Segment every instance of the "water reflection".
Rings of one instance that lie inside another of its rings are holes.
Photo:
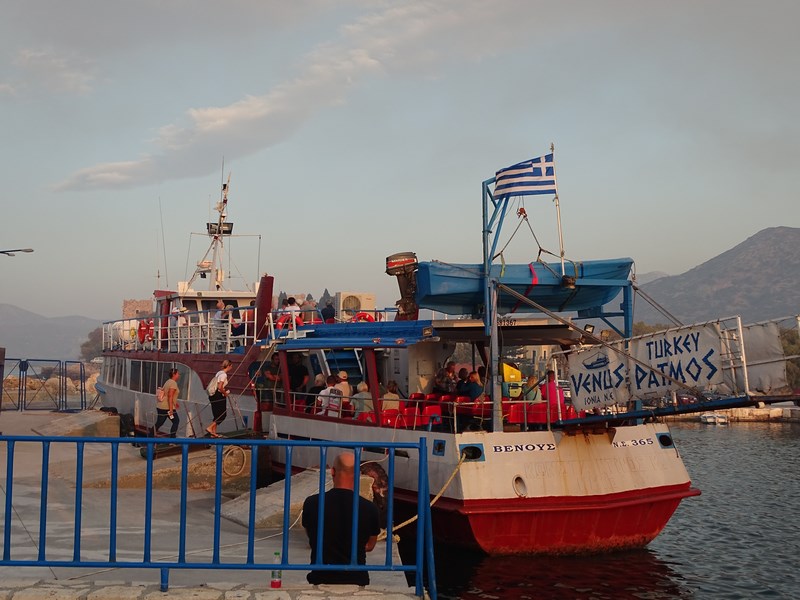
[[[660,599],[693,598],[692,591],[684,585],[679,574],[650,550],[623,552],[605,555],[578,557],[487,557],[467,555],[455,549],[436,553],[439,598],[511,599],[516,600],[538,599],[571,600],[578,598],[601,599]]]

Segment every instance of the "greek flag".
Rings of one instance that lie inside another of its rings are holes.
[[[524,195],[557,194],[556,180],[554,167],[553,154],[551,153],[546,155],[528,160],[500,170],[496,174],[493,196],[497,199],[502,199],[514,196]]]

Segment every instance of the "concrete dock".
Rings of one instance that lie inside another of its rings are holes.
[[[262,570],[170,569],[168,593],[160,592],[160,573],[158,569],[96,569],[65,567],[16,567],[0,567],[0,600],[37,600],[46,598],[99,600],[112,599],[189,598],[201,600],[245,600],[355,598],[407,599],[416,597],[403,572],[370,572],[371,585],[363,588],[349,585],[310,585],[305,581],[306,571],[283,570],[281,589],[270,588],[270,572]],[[19,443],[15,446],[12,541],[14,559],[35,559],[37,553],[41,462],[41,445]],[[51,465],[48,490],[47,557],[70,561],[74,521],[75,475],[74,447],[69,452],[58,450],[54,444],[50,457]],[[101,560],[108,555],[109,490],[84,486],[81,555]],[[178,494],[171,490],[153,489],[152,559],[174,560],[177,554]],[[142,555],[144,490],[121,490],[119,496],[117,556],[118,560],[131,560]],[[200,557],[211,556],[213,493],[207,490],[189,490],[187,505],[187,552]],[[4,435],[34,435],[40,431],[52,431],[54,420],[64,418],[64,414],[36,411],[3,411],[0,415],[0,428]],[[220,559],[224,564],[226,555],[240,561],[246,552],[246,528],[223,518],[220,527]],[[289,530],[289,562],[308,562],[309,548],[305,532],[298,523]],[[281,529],[257,529],[255,553],[262,557],[282,548]],[[99,449],[87,446],[85,458],[86,473],[101,473],[107,468],[108,456]],[[136,448],[121,445],[119,455],[120,470],[146,464]],[[380,542],[368,556],[368,564],[382,564],[386,553],[385,542]],[[5,465],[7,449],[4,443],[0,445],[0,464]],[[401,564],[395,546],[392,563]],[[6,481],[2,482],[2,506],[5,501]]]

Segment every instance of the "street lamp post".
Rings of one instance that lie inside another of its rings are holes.
[[[0,254],[11,256],[15,256],[15,253],[19,252],[26,253],[31,253],[35,251],[31,248],[19,248],[21,249],[0,250]]]
[[[27,253],[31,253],[35,251],[31,248],[20,248],[18,249],[0,250],[0,254],[5,255],[12,257],[18,252]],[[2,381],[4,376],[4,368],[5,352],[5,348],[0,348],[0,381]],[[0,410],[2,410],[2,394],[0,394]],[[1,431],[0,435],[2,435]]]

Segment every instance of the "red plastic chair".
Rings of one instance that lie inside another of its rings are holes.
[[[382,412],[381,417],[381,427],[402,428],[406,426],[403,414],[397,409],[389,409]]]
[[[408,407],[403,411],[403,415],[405,422],[405,426],[409,428],[414,428],[418,426],[427,426],[430,418],[417,412],[416,408]]]
[[[360,412],[356,418],[357,422],[364,423],[375,424],[376,420],[374,412]]]
[[[438,393],[429,393],[431,394],[426,394],[424,398],[425,402],[424,401],[424,406],[434,405],[439,403],[442,395]]]
[[[408,407],[419,408],[421,411],[421,408],[424,404],[425,394],[417,392],[410,394],[408,400],[404,402],[401,402],[401,409],[410,408]]]
[[[453,406],[457,399],[457,396],[453,394],[442,394],[439,399],[439,405],[443,413],[448,415],[452,414]]]
[[[440,405],[425,406],[423,410],[423,415],[427,420],[426,424],[430,430],[433,425],[441,425],[442,421],[442,411]]]
[[[512,403],[509,410],[508,417],[508,423],[513,424],[521,424],[526,422],[525,411],[525,403]]]

